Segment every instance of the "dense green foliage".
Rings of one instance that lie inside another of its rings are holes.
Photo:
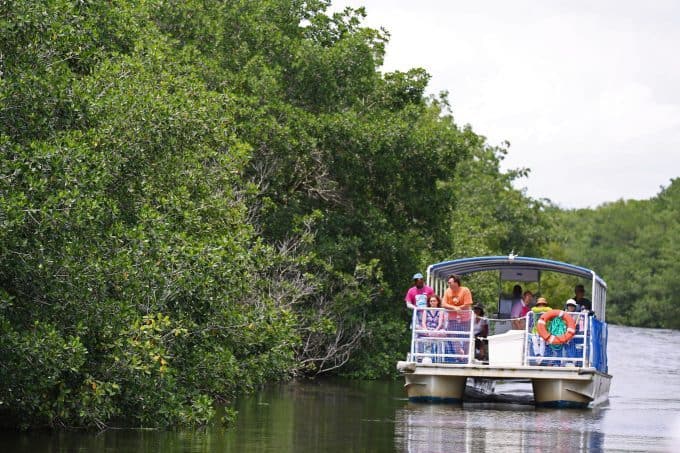
[[[679,302],[680,286],[680,184],[680,179],[674,179],[671,184],[650,200],[634,201],[621,201],[605,204],[593,210],[585,209],[556,213],[560,219],[560,232],[564,236],[567,259],[594,268],[606,280],[610,288],[608,292],[608,321],[637,326],[680,329],[680,306]]]
[[[503,173],[498,169],[505,150],[490,147],[468,127],[458,127],[450,115],[446,97],[426,98],[427,73],[421,69],[383,74],[379,70],[387,35],[361,26],[362,10],[326,15],[327,2],[294,0],[211,0],[120,2],[60,0],[41,2],[18,0],[1,3],[0,28],[0,414],[6,423],[18,426],[162,426],[206,423],[213,416],[213,401],[225,401],[266,382],[294,375],[337,371],[370,378],[391,373],[406,347],[408,331],[402,299],[412,274],[431,261],[469,254],[535,252],[547,243],[549,228],[540,205],[512,188],[511,183],[525,171]]]

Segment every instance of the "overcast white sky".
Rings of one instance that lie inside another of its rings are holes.
[[[486,136],[490,144],[496,145],[506,140],[512,143],[503,168],[529,167],[532,174],[516,184],[518,188],[526,187],[531,197],[549,199],[565,208],[594,207],[609,200],[651,198],[680,173],[680,2],[647,0],[548,1],[392,0],[334,0],[333,9],[366,6],[365,26],[386,28],[391,35],[383,71],[424,67],[432,76],[429,93],[448,90],[454,116],[458,125],[471,124],[476,133]]]

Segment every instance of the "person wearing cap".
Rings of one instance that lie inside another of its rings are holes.
[[[546,299],[543,297],[539,297],[535,306],[531,308],[532,320],[532,329],[530,334],[533,350],[533,355],[542,357],[545,355],[546,345],[545,341],[538,333],[537,328],[538,320],[543,313],[551,310]],[[537,364],[541,364],[542,358],[537,359]]]
[[[423,276],[420,272],[413,275],[414,285],[407,292],[405,298],[406,307],[410,309],[421,308],[426,308],[427,304],[428,298],[436,292],[430,287],[425,285]]]
[[[574,313],[572,316],[576,325],[576,334],[577,334],[583,331],[585,323],[584,317],[577,313],[578,303],[573,299],[568,299],[565,304],[565,311],[569,313]],[[563,347],[562,354],[563,357],[577,357],[577,353],[576,344],[582,344],[582,338],[575,338]],[[572,364],[576,362],[571,362]]]
[[[533,319],[531,324],[532,328],[531,333],[537,333],[537,322],[541,315],[546,312],[551,310],[552,308],[548,306],[547,300],[541,296],[537,301],[535,306],[531,308],[530,312],[531,312]]]
[[[420,272],[413,275],[414,285],[407,292],[405,298],[406,307],[412,310],[419,309],[425,310],[427,307],[429,297],[435,294],[434,290],[430,286],[425,285],[423,276]],[[417,328],[423,320],[423,312],[418,311],[411,327],[412,328]],[[418,352],[425,352],[421,350],[422,344],[419,348]]]
[[[576,312],[578,308],[577,302],[573,299],[568,299],[565,305],[565,311],[570,312]],[[580,316],[574,316],[575,322],[576,320],[576,325],[577,331],[583,331],[584,329],[585,321],[584,317]]]
[[[549,311],[552,309],[548,305],[547,299],[543,297],[539,297],[534,307],[530,308],[533,313],[541,314],[547,311]]]
[[[577,310],[577,306],[578,304],[572,299],[570,299],[566,301],[565,307],[565,311],[571,312],[575,312]]]
[[[569,299],[564,305],[564,311],[575,314],[571,315],[576,325],[576,335],[580,334],[585,328],[586,318],[585,313],[577,313],[578,305],[574,299]],[[583,337],[577,337],[564,346],[562,353],[562,357],[571,357],[578,358],[578,348],[583,348]],[[568,364],[579,364],[583,362],[579,360],[576,360]]]

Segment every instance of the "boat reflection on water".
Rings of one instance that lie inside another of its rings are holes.
[[[478,403],[460,405],[433,405],[409,403],[395,413],[395,448],[399,451],[449,452],[453,451],[468,452],[493,451],[548,452],[598,451],[604,449],[604,434],[597,429],[603,411],[591,411],[542,409],[522,405]]]

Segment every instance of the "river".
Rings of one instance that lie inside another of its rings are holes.
[[[239,413],[236,425],[231,429],[216,428],[185,432],[111,430],[100,433],[3,433],[0,437],[0,452],[196,452],[219,451],[273,452],[288,451],[304,452],[359,451],[457,452],[506,451],[519,452],[630,451],[680,452],[680,331],[609,326],[609,370],[613,377],[608,405],[596,409],[584,410],[539,409],[517,404],[467,403],[461,406],[410,404],[402,391],[403,382],[329,380],[325,379],[272,385],[255,395],[242,398],[236,403]],[[524,383],[498,386],[497,391],[521,394],[531,390]]]

